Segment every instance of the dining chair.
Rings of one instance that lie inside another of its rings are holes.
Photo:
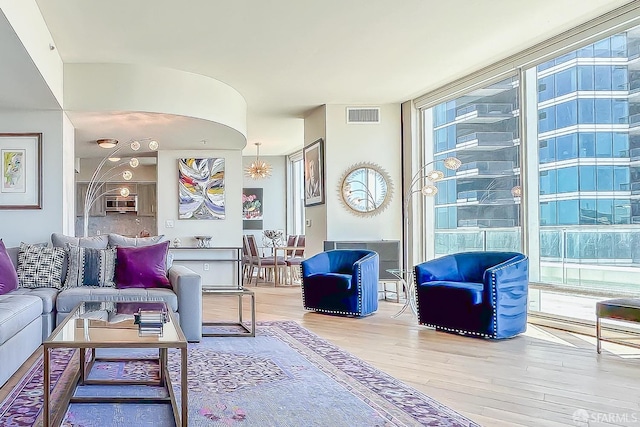
[[[287,252],[291,252],[291,256],[287,257],[285,261],[287,267],[288,275],[288,280],[287,284],[293,285],[294,277],[294,273],[296,278],[301,278],[300,269],[300,265],[303,260],[304,262],[305,239],[305,235],[291,236],[295,238],[295,244],[291,246],[294,246],[300,248]]]
[[[247,235],[243,235],[242,242],[242,269],[243,283],[246,279],[250,284],[251,278],[249,272],[251,268],[252,261],[248,242]]]
[[[264,275],[265,281],[268,280],[267,275],[267,270],[273,270],[276,268],[282,268],[286,267],[285,261],[280,256],[277,260],[272,256],[261,256],[254,236],[252,235],[246,235],[249,252],[251,260],[249,274],[249,283],[252,280],[254,268],[257,268],[256,277],[256,282],[255,286],[257,286],[260,275],[260,271],[262,270]],[[274,287],[278,284],[274,282]]]

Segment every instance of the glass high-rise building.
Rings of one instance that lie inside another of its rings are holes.
[[[638,288],[635,278],[640,270],[640,29],[635,28],[555,58],[522,73],[527,83],[524,99],[520,99],[520,82],[516,76],[471,91],[464,95],[423,111],[427,160],[456,156],[463,162],[462,167],[437,183],[438,190],[434,202],[435,230],[434,255],[439,255],[466,250],[522,250],[521,193],[528,192],[527,203],[535,207],[529,218],[529,230],[536,230],[536,239],[529,239],[527,251],[537,263],[536,268],[539,282],[592,290],[634,291]],[[528,180],[523,184],[521,178],[521,105],[525,105],[527,146],[538,146],[527,157]]]

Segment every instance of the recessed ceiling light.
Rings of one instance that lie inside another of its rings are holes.
[[[109,138],[105,139],[99,139],[96,141],[98,145],[102,148],[108,149],[113,148],[118,144],[118,140]]]

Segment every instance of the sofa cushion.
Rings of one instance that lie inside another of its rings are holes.
[[[55,306],[56,298],[58,294],[58,290],[54,288],[19,288],[12,292],[12,294],[19,295],[26,295],[39,297],[42,301],[43,306],[42,310],[42,314],[46,314],[50,313],[55,310]]]
[[[64,284],[65,288],[80,286],[90,286],[115,287],[114,279],[116,256],[116,249],[112,248],[100,249],[80,247],[68,244],[65,250],[67,255],[69,266],[66,280]]]
[[[42,302],[40,298],[28,295],[16,295],[12,292],[12,294],[0,295],[0,346],[36,319],[40,317],[42,313]]]
[[[18,278],[16,269],[7,251],[3,241],[0,238],[0,295],[5,294],[14,290],[18,287]]]
[[[87,237],[75,237],[57,233],[53,233],[51,236],[51,242],[54,247],[58,247],[65,248],[67,244],[69,244],[81,247],[88,248],[103,249],[108,247],[108,236],[104,235]]]
[[[170,288],[171,286],[166,271],[166,260],[169,244],[169,240],[161,243],[149,246],[139,247],[117,247],[116,282],[116,286],[121,289],[130,288],[148,288],[161,287]]]
[[[61,285],[62,266],[65,258],[65,252],[62,248],[54,247],[51,248],[21,243],[18,258],[18,267],[17,271],[20,287],[34,288],[41,287],[51,287],[59,289]]]
[[[112,233],[108,235],[108,242],[110,247],[141,247],[148,246],[167,241],[168,243],[168,238],[162,235],[138,238],[140,237],[127,237],[117,234]]]
[[[122,289],[91,287],[76,287],[63,290],[58,294],[56,304],[58,313],[69,313],[80,303],[84,301],[106,301],[125,302],[146,301],[163,300],[174,312],[178,311],[178,301],[177,296],[171,289],[157,288],[152,288],[146,289],[142,288]]]

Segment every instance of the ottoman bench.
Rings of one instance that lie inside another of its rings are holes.
[[[601,301],[596,303],[596,327],[597,349],[597,353],[601,354],[601,318],[620,320],[623,321],[640,323],[640,299],[628,298],[620,298]]]

